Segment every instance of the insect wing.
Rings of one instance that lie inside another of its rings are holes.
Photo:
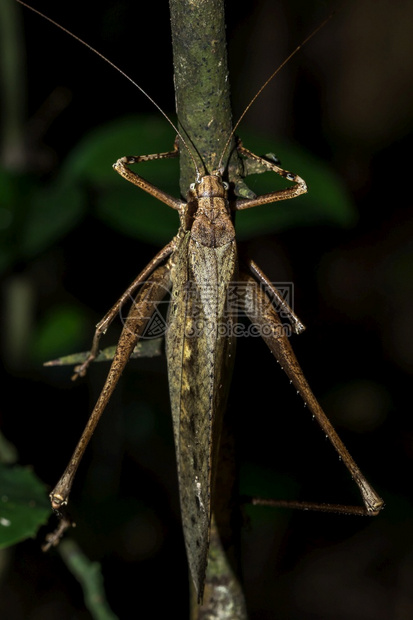
[[[174,258],[173,285],[166,340],[171,403],[177,461],[181,509],[185,542],[190,569],[199,597],[202,597],[207,561],[210,533],[211,505],[222,418],[226,403],[235,342],[231,335],[235,313],[229,311],[228,296],[228,285],[234,277],[237,263],[235,242],[220,248],[206,247],[192,241],[188,232]]]

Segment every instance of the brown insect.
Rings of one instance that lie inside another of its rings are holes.
[[[293,352],[279,315],[280,310],[286,315],[294,332],[299,333],[305,328],[276,288],[251,259],[240,271],[233,217],[235,212],[299,196],[308,190],[302,178],[280,167],[279,163],[253,154],[238,141],[236,148],[238,156],[277,174],[290,183],[290,187],[252,198],[235,197],[225,179],[224,156],[233,135],[233,131],[223,151],[218,167],[201,175],[191,154],[197,177],[189,189],[186,201],[172,197],[145,180],[129,167],[140,162],[178,157],[179,153],[178,140],[170,152],[150,155],[122,157],[113,166],[120,175],[178,212],[180,223],[178,233],[141,272],[97,326],[90,353],[85,361],[75,369],[75,376],[84,376],[89,365],[98,356],[100,339],[125,303],[135,297],[127,316],[105,384],[84,431],[65,471],[50,495],[53,510],[60,511],[67,503],[75,474],[88,443],[128,360],[162,299],[170,293],[166,335],[166,352],[184,537],[191,574],[200,601],[203,593],[209,546],[212,509],[214,504],[214,482],[222,419],[225,409],[235,347],[234,327],[238,310],[242,310],[261,335],[333,445],[358,486],[364,503],[363,507],[292,502],[266,501],[271,504],[364,515],[377,515],[384,503],[369,484],[346,449],[311,391]],[[247,107],[251,105],[280,67],[267,81]],[[177,131],[180,144],[189,150],[184,138]],[[231,303],[232,294],[237,298],[237,304]]]

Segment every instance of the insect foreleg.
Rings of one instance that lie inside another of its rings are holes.
[[[154,258],[137,277],[125,291],[113,307],[108,312],[98,324],[97,324],[90,352],[86,360],[75,368],[72,380],[75,380],[79,376],[84,376],[90,364],[96,357],[99,351],[99,344],[101,336],[104,334],[124,303],[133,295],[135,291],[149,276],[156,267],[167,257],[171,254],[175,247],[175,240],[171,240]],[[176,199],[157,188],[128,168],[128,164],[136,163],[161,159],[175,158],[179,155],[178,140],[177,138],[174,143],[174,147],[171,151],[162,153],[146,155],[126,157],[121,158],[115,163],[113,167],[120,175],[149,193],[171,207],[177,210],[181,210],[186,205],[181,201]]]
[[[265,204],[297,197],[307,192],[307,186],[304,180],[297,175],[285,170],[275,163],[268,160],[253,153],[244,147],[241,142],[238,142],[237,149],[239,153],[248,159],[255,161],[267,168],[270,171],[274,172],[280,176],[295,184],[290,187],[265,194],[249,199],[240,199],[236,200],[234,209],[238,210],[242,210]]]
[[[360,490],[365,507],[364,514],[376,515],[383,506],[383,501],[370,485],[358,467],[334,429],[311,390],[284,331],[283,326],[273,305],[268,303],[269,297],[249,274],[241,273],[240,280],[246,285],[243,291],[244,309],[247,316],[255,326],[298,392],[343,461]],[[337,510],[342,513],[346,510]]]
[[[176,139],[172,151],[156,154],[136,156],[126,156],[117,160],[113,167],[123,178],[136,185],[173,209],[180,211],[185,207],[186,203],[169,195],[144,179],[129,168],[129,165],[146,161],[150,161],[162,159],[174,158],[179,155],[178,144]]]

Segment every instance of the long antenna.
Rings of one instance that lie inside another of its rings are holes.
[[[176,126],[166,113],[146,91],[127,74],[119,67],[106,57],[100,52],[85,41],[70,31],[60,24],[38,10],[21,0],[15,0],[20,4],[46,20],[83,45],[99,57],[124,77],[144,95],[156,108],[164,117],[176,132],[186,149],[187,149],[195,168],[198,178],[200,173],[194,157],[185,140]]]
[[[301,44],[297,46],[269,77],[260,88],[250,101],[235,124],[228,138],[221,155],[218,166],[218,170],[220,170],[222,166],[222,162],[226,151],[239,125],[253,104],[267,86],[272,80],[281,70],[298,52],[306,43],[316,35],[319,30],[323,28],[326,24],[333,16],[335,12],[332,12],[307,36]]]

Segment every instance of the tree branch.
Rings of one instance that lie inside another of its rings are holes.
[[[232,128],[232,124],[226,50],[224,12],[222,0],[170,0],[176,103],[179,125],[184,135],[198,154],[197,161],[201,174],[210,173],[217,167],[221,154]],[[185,197],[189,186],[195,179],[193,165],[188,152],[181,144],[181,192]]]
[[[200,174],[210,173],[218,167],[222,154],[232,130],[232,120],[228,74],[223,0],[170,0],[176,103],[179,127],[196,161]],[[213,617],[219,619],[246,620],[244,596],[238,579],[237,548],[239,525],[234,527],[238,516],[237,489],[235,483],[233,436],[227,413],[224,417],[224,425],[217,482],[211,529],[211,540],[203,604],[198,607],[196,594],[192,595],[191,620],[199,620]],[[182,195],[186,196],[189,186],[197,178],[192,159],[187,149],[180,143],[180,186]],[[242,170],[237,154],[231,160],[230,180],[238,185]],[[234,141],[227,151],[233,150]],[[226,153],[224,165],[229,157]]]

